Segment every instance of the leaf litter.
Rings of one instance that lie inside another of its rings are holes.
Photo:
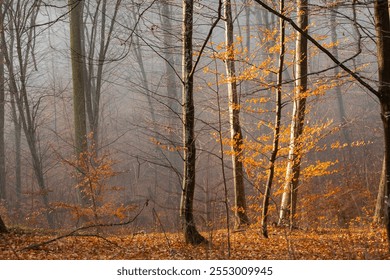
[[[226,231],[220,230],[202,233],[210,242],[199,246],[193,246],[185,244],[180,233],[147,233],[133,234],[83,233],[64,237],[57,240],[57,237],[66,235],[66,233],[37,230],[29,230],[11,229],[10,233],[0,235],[0,259],[5,260],[52,260],[56,259],[69,260],[84,260],[141,259],[156,260],[227,259],[247,260],[252,259],[291,260],[293,259],[308,260],[325,260],[332,259],[336,260],[349,259],[390,259],[387,245],[386,234],[384,230],[376,228],[324,229],[318,230],[298,230],[290,231],[286,229],[275,227],[270,229],[270,235],[268,239],[262,237],[258,229],[251,227],[244,230],[231,233],[230,238],[230,258]]]

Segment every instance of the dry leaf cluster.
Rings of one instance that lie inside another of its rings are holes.
[[[339,229],[295,230],[291,232],[282,228],[270,228],[270,238],[266,239],[261,236],[258,229],[249,228],[245,231],[233,232],[230,237],[231,241],[230,258],[226,231],[221,230],[203,234],[208,237],[209,243],[197,247],[186,245],[182,240],[180,233],[156,233],[118,234],[114,235],[99,233],[80,233],[76,236],[68,236],[41,246],[30,247],[57,237],[64,237],[66,233],[50,233],[43,231],[12,230],[11,233],[0,236],[0,259],[86,259],[90,260],[101,259],[105,260],[118,259],[235,259],[302,259],[306,260],[313,259],[390,259],[390,255],[387,249],[386,236],[384,230],[373,228],[359,228]]]

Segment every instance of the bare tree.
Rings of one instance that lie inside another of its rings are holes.
[[[73,0],[69,0],[70,20],[70,47],[72,70],[73,94],[74,127],[75,155],[78,158],[88,151],[86,119],[84,84],[83,59],[82,36],[83,20],[82,22],[83,1]],[[80,198],[82,205],[87,206],[90,202],[88,192],[82,184],[79,187]],[[82,175],[81,173],[79,182],[82,183]]]
[[[212,24],[208,33],[200,49],[196,60],[193,64],[193,23],[194,5],[193,0],[183,0],[183,28],[182,32],[183,36],[182,77],[182,111],[183,133],[183,158],[184,162],[183,175],[182,191],[180,207],[180,215],[186,243],[194,244],[194,245],[202,243],[206,241],[204,237],[200,234],[196,228],[193,212],[193,206],[195,190],[196,160],[195,116],[194,95],[194,74],[203,52],[211,36],[213,31],[222,17],[222,0],[218,0],[218,15],[216,19]]]
[[[193,11],[194,7],[193,0],[183,0],[183,52],[182,63],[183,67],[182,71],[183,87],[182,93],[183,99],[183,145],[184,167],[183,176],[182,195],[180,209],[180,214],[186,243],[195,244],[199,244],[204,242],[205,238],[200,234],[196,228],[193,212],[193,206],[195,190],[195,179],[196,171],[195,167],[196,159],[196,148],[194,131],[195,129],[195,123],[194,90],[193,81],[194,83],[193,62],[193,46],[192,42],[193,38]]]
[[[14,101],[17,108],[20,120],[32,158],[32,164],[35,176],[42,195],[43,202],[46,209],[46,215],[49,226],[54,228],[54,220],[50,209],[47,186],[45,181],[42,158],[39,149],[39,140],[37,128],[37,114],[40,103],[40,99],[33,104],[27,89],[28,79],[28,73],[34,60],[35,34],[36,21],[41,5],[41,1],[18,1],[15,3],[11,1],[6,3],[7,10],[3,11],[9,25],[7,36],[5,29],[1,30],[1,45],[8,73],[8,81],[11,97]],[[2,21],[6,20],[3,17]]]
[[[93,148],[98,152],[99,142],[99,119],[101,103],[101,98],[104,76],[104,67],[107,62],[107,57],[109,49],[113,36],[116,21],[121,2],[121,0],[116,0],[111,14],[109,11],[109,1],[105,0],[97,1],[85,1],[85,18],[84,22],[90,20],[92,24],[88,25],[83,23],[82,27],[83,44],[82,45],[85,62],[83,65],[84,70],[83,77],[84,78],[86,110],[90,132],[93,132]]]
[[[282,104],[281,100],[282,94],[283,72],[284,68],[284,60],[286,47],[285,44],[285,20],[281,18],[279,20],[279,42],[280,46],[279,61],[277,76],[276,95],[275,102],[276,100],[275,115],[274,131],[273,140],[273,144],[270,158],[269,163],[269,167],[267,179],[264,194],[262,213],[262,219],[261,223],[262,227],[262,233],[264,237],[268,238],[268,233],[267,226],[268,216],[269,202],[271,194],[271,189],[273,181],[275,169],[275,165],[279,148],[280,129],[281,119]],[[284,15],[285,5],[284,0],[280,0],[279,3],[280,9],[280,13]]]

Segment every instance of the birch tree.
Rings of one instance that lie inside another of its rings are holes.
[[[224,9],[225,7],[225,29],[226,51],[227,52],[225,62],[228,85],[229,112],[230,134],[232,157],[233,180],[234,192],[234,202],[235,224],[236,229],[241,227],[241,226],[249,224],[249,219],[246,212],[247,211],[245,194],[244,181],[243,165],[240,159],[242,155],[242,147],[243,137],[239,119],[240,107],[240,102],[238,97],[235,66],[234,43],[234,36],[232,12],[230,0],[225,0]]]
[[[307,47],[307,38],[301,33],[297,31],[295,58],[295,88],[290,136],[288,161],[284,186],[279,217],[279,225],[288,222],[292,228],[292,222],[295,214],[297,198],[299,175],[300,177],[301,153],[301,137],[303,130],[306,106],[307,76],[308,70]],[[297,26],[307,34],[308,24],[308,0],[297,0]]]

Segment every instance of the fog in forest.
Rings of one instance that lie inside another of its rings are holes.
[[[69,17],[71,9],[67,1],[2,1],[2,56],[5,52],[3,83],[5,95],[4,148],[5,170],[0,203],[0,215],[7,227],[71,229],[90,224],[122,223],[139,214],[132,223],[106,230],[128,232],[181,232],[180,212],[183,178],[183,51],[183,14],[181,1],[83,1],[81,36],[82,58],[88,150],[86,162],[79,163],[75,155],[74,112]],[[231,51],[226,50],[224,9],[218,19],[219,1],[194,1],[193,27],[194,103],[194,135],[196,146],[196,174],[193,212],[195,223],[199,231],[208,233],[229,226],[234,229],[235,212],[232,165],[232,140],[230,136],[228,83],[234,81],[237,86],[239,114],[242,140],[238,157],[243,166],[246,207],[245,211],[252,227],[259,223],[273,142],[279,53],[279,18],[254,1],[232,1],[234,40]],[[294,218],[297,228],[343,228],[372,221],[379,187],[384,153],[383,127],[377,98],[309,41],[307,54],[308,66],[305,118],[303,132],[299,142],[301,163],[297,201]],[[378,72],[373,5],[344,1],[337,5],[330,1],[310,1],[308,33],[345,65],[374,88],[378,88]],[[281,85],[281,112],[279,149],[276,160],[268,217],[268,224],[277,225],[289,151],[290,128],[292,120],[295,81],[301,78],[296,71],[296,30],[286,23],[283,77]],[[287,1],[285,14],[295,22],[297,18],[295,1]],[[227,77],[225,62],[234,55],[235,77]],[[278,1],[261,1],[278,11]],[[80,194],[80,178],[89,179]],[[89,204],[83,204],[82,196],[88,193]],[[40,169],[42,183],[38,181]]]

